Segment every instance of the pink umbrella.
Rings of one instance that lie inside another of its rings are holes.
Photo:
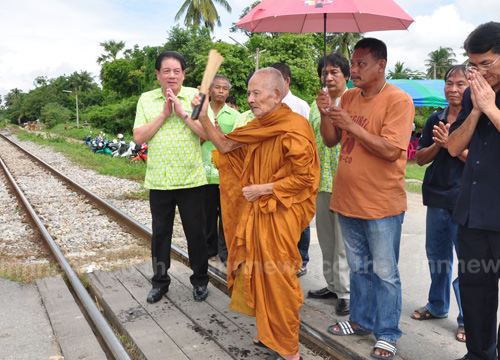
[[[267,0],[263,0],[235,25],[252,32],[288,32],[292,33],[331,32],[365,32],[385,30],[406,30],[414,20],[392,0]]]
[[[326,32],[365,32],[387,30],[406,30],[414,20],[392,0],[263,0],[235,25],[252,32],[280,32],[299,33],[324,32],[324,52],[326,56]]]

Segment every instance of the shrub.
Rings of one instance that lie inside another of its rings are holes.
[[[71,119],[71,111],[64,107],[56,103],[48,103],[41,109],[41,113],[40,120],[46,124],[47,128],[51,128],[57,124],[67,122]]]

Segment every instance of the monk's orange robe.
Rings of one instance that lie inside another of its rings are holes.
[[[222,214],[228,250],[227,273],[228,287],[232,291],[238,266],[244,262],[245,272],[244,297],[248,306],[255,309],[256,321],[259,339],[270,348],[282,354],[293,354],[298,352],[300,316],[299,309],[303,302],[303,293],[296,275],[302,263],[297,245],[302,231],[308,226],[315,213],[315,201],[319,188],[320,168],[313,130],[305,118],[291,111],[284,103],[281,108],[261,118],[256,118],[246,125],[233,131],[227,137],[247,145],[226,154],[221,154],[219,168]],[[274,183],[274,194],[262,196],[259,200],[250,203],[242,196],[242,188],[250,184]]]

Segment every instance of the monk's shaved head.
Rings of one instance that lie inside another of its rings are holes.
[[[269,92],[273,92],[276,89],[278,89],[283,97],[285,92],[285,83],[282,75],[280,71],[271,67],[267,67],[262,69],[257,70],[254,74],[254,76],[257,75],[262,74],[262,83]]]
[[[285,82],[280,72],[273,68],[268,67],[256,71],[250,80],[248,86],[248,102],[251,109],[256,117],[262,117],[281,107],[281,102],[284,95],[285,87]]]

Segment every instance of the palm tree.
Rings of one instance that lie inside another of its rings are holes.
[[[333,50],[338,50],[342,55],[348,59],[351,59],[351,57],[355,44],[364,37],[364,33],[334,33],[327,35],[327,47]]]
[[[182,14],[186,12],[184,22],[186,26],[192,25],[198,28],[202,22],[211,31],[213,31],[215,22],[219,26],[221,26],[220,18],[214,4],[213,0],[185,0],[175,17],[175,20],[179,20]],[[232,9],[226,0],[216,0],[214,1],[225,7],[226,10],[230,13]]]
[[[442,79],[446,71],[458,61],[452,57],[456,56],[452,48],[448,47],[439,47],[439,49],[433,51],[428,54],[429,57],[426,61],[426,65],[428,66],[427,73],[427,77],[435,79]]]
[[[87,71],[82,71],[79,73],[75,72],[68,78],[70,86],[80,92],[81,91],[85,92],[86,91],[90,91],[95,83],[93,76]]]
[[[110,40],[108,41],[102,42],[101,41],[100,46],[102,46],[106,52],[106,54],[102,54],[102,55],[98,57],[97,62],[100,65],[108,61],[112,61],[116,60],[118,54],[125,46],[125,42],[122,41],[118,42],[114,41],[116,40]]]
[[[388,74],[387,78],[390,79],[408,79],[410,78],[411,70],[407,68],[404,68],[404,62],[402,62],[398,61],[395,65],[394,71],[389,71]]]

